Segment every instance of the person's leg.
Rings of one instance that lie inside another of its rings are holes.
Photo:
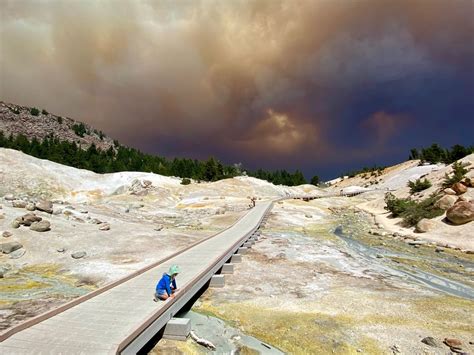
[[[165,300],[170,297],[168,295],[165,291],[165,293],[159,293],[161,294],[155,293],[154,300],[156,303],[159,300]]]

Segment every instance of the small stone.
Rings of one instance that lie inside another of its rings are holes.
[[[130,211],[129,207],[128,209],[127,207],[124,212],[127,213],[131,212]]]
[[[460,340],[453,338],[445,338],[444,341],[445,344],[451,348],[455,348],[460,349],[462,346],[462,342]]]
[[[12,201],[16,199],[16,197],[12,194],[8,194],[4,196],[4,199],[7,201]]]
[[[380,259],[385,257],[381,254],[376,254],[376,258],[379,258]]]
[[[154,228],[155,231],[159,231],[163,230],[164,226],[163,225],[159,225]]]
[[[94,218],[90,220],[90,223],[93,224],[100,224],[104,223],[100,220],[96,218]]]
[[[3,253],[5,254],[9,254],[16,250],[17,250],[23,247],[23,245],[18,242],[14,241],[16,242],[12,242],[4,243],[0,244],[0,248]]]
[[[456,193],[453,189],[449,188],[445,188],[447,189],[443,190],[444,193],[448,195],[456,195]]]
[[[22,257],[26,252],[27,251],[23,248],[19,248],[21,249],[18,249],[9,254],[9,258],[12,259],[17,259]]]
[[[45,232],[50,230],[50,222],[45,220],[43,220],[41,221],[32,223],[30,227],[30,230],[40,232]]]
[[[75,259],[79,259],[84,257],[88,254],[84,251],[79,251],[81,252],[75,252],[71,254],[71,257]]]
[[[42,219],[41,217],[37,216],[33,213],[28,213],[16,219],[19,223],[21,225],[30,226],[32,223],[41,221]]]
[[[432,347],[442,347],[439,345],[441,345],[437,340],[432,337],[426,337],[422,339],[421,342]]]
[[[308,214],[305,214],[305,217],[308,218],[312,218],[312,215]]]
[[[13,235],[12,233],[8,231],[5,231],[2,233],[2,237],[7,238],[11,237]]]
[[[107,231],[110,230],[110,225],[108,224],[103,224],[103,225],[99,227],[99,230],[103,231]]]
[[[62,253],[66,252],[66,248],[62,247],[63,248],[58,248],[56,251],[60,253]]]
[[[29,211],[34,211],[35,209],[35,205],[33,203],[29,203],[26,205],[26,209]]]
[[[15,208],[25,208],[27,204],[25,201],[20,200],[16,200],[12,202],[12,206]]]
[[[53,205],[51,201],[43,200],[41,200],[35,204],[36,209],[47,213],[52,214],[53,212]]]
[[[55,215],[59,215],[63,213],[63,209],[59,208],[54,208],[53,211],[53,213],[51,214]]]
[[[443,248],[437,247],[435,250],[435,252],[440,253],[440,252],[444,252]]]
[[[5,219],[5,216],[4,215],[0,213],[0,220]]]

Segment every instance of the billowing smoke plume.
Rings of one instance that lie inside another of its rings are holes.
[[[200,157],[215,155],[228,162],[241,161],[251,166],[281,167],[318,166],[326,159],[346,161],[354,157],[365,159],[371,155],[394,149],[391,144],[410,123],[430,122],[435,126],[442,123],[453,104],[463,103],[464,97],[472,88],[473,37],[472,2],[460,0],[453,2],[441,0],[383,0],[337,1],[330,0],[194,1],[17,1],[2,1],[0,32],[0,96],[3,100],[40,107],[88,122],[127,144],[161,154]],[[435,115],[422,108],[433,102]],[[472,114],[472,105],[464,104],[463,109]]]

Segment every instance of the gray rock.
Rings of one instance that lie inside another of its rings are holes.
[[[94,218],[89,221],[91,224],[100,224],[104,223],[100,220],[96,218]]]
[[[380,259],[385,257],[381,254],[376,254],[376,258],[380,258]]]
[[[108,224],[104,224],[100,226],[99,229],[99,230],[103,231],[107,231],[110,230],[110,225]]]
[[[308,218],[312,218],[312,215],[308,214],[305,214],[305,217]]]
[[[5,219],[5,216],[4,215],[0,213],[0,220]]]
[[[35,209],[35,205],[33,203],[29,203],[26,205],[26,209],[29,211],[34,211]]]
[[[159,225],[154,228],[155,231],[159,231],[163,230],[164,226],[163,225]]]
[[[16,200],[12,202],[12,206],[15,208],[25,208],[27,206],[27,202],[20,200]]]
[[[2,233],[2,237],[7,238],[11,237],[13,235],[12,233],[8,231],[5,231]]]
[[[53,215],[59,215],[63,213],[63,209],[59,208],[54,208],[53,211]]]
[[[53,205],[51,201],[45,200],[41,200],[35,204],[36,209],[47,213],[52,214],[53,212]]]
[[[13,222],[12,220],[11,227],[15,229],[16,229],[20,227],[20,223],[16,218]]]
[[[215,214],[218,215],[224,215],[226,211],[225,208],[221,208],[223,207],[219,208],[218,208]]]
[[[81,252],[75,252],[71,254],[71,257],[75,259],[79,259],[84,257],[88,254],[84,251],[79,251]]]
[[[421,342],[432,347],[441,347],[441,342],[439,342],[435,339],[432,337],[426,337],[422,339]]]
[[[40,232],[45,232],[50,230],[50,222],[45,220],[43,220],[41,221],[32,223],[30,227],[30,230]]]
[[[408,244],[413,246],[426,245],[427,243],[426,241],[418,240],[408,240],[407,242]]]
[[[9,258],[12,259],[17,259],[22,257],[26,252],[27,251],[23,248],[19,248],[21,249],[18,249],[9,254]]]
[[[62,248],[58,248],[56,251],[60,253],[62,253],[66,252],[67,249],[63,247]]]
[[[15,242],[2,243],[0,246],[1,251],[5,254],[9,254],[16,250],[17,250],[23,247],[23,245],[18,242],[14,241]]]
[[[7,201],[11,201],[16,200],[16,197],[12,194],[8,194],[4,196],[4,199]]]

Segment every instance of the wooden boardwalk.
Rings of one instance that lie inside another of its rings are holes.
[[[95,296],[74,302],[70,305],[51,312],[10,330],[0,335],[0,354],[97,354],[136,353],[187,303],[232,256],[256,230],[267,212],[271,209],[273,201],[265,201],[259,203],[242,218],[228,229],[157,265],[143,270],[128,278],[96,292]],[[177,280],[180,291],[174,299],[157,303],[152,300],[156,283],[171,264],[178,264],[182,271]]]

